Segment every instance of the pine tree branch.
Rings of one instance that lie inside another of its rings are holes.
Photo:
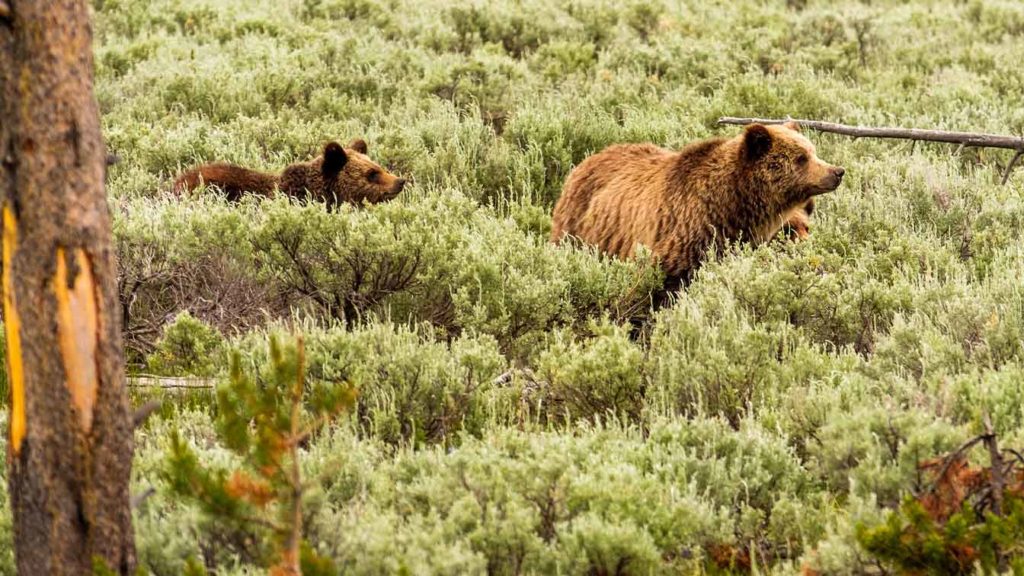
[[[340,407],[318,417],[313,422],[308,424],[295,436],[291,436],[286,442],[286,446],[290,448],[299,446],[305,442],[317,431],[338,417],[341,412],[344,411],[344,407]]]
[[[263,527],[277,534],[283,533],[287,531],[286,527],[276,523],[257,516],[239,514],[234,516],[226,515],[220,516],[233,519],[243,525],[247,525],[251,524]]]
[[[290,443],[288,449],[291,461],[291,473],[288,477],[291,487],[291,514],[290,531],[287,536],[282,556],[281,566],[286,574],[300,576],[301,572],[300,565],[300,549],[302,537],[302,498],[303,490],[297,443]],[[305,383],[305,361],[304,340],[300,334],[296,342],[297,366],[297,372],[292,392],[291,421],[291,430],[290,437],[294,439],[300,435],[300,422],[302,399]]]

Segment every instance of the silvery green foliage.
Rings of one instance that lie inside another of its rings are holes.
[[[507,366],[493,337],[464,335],[448,343],[438,341],[430,333],[382,324],[375,324],[364,329],[348,331],[340,327],[323,331],[310,331],[305,334],[308,380],[329,383],[353,382],[358,396],[356,411],[359,423],[370,434],[392,444],[454,441],[461,431],[480,432],[488,420],[507,417],[505,394],[492,383]],[[266,334],[256,333],[248,336],[241,346],[257,372],[265,373],[271,368],[266,353]]]
[[[520,230],[511,218],[503,217],[454,191],[361,210],[347,206],[329,213],[319,204],[298,205],[283,199],[261,202],[250,200],[237,207],[210,198],[184,204],[163,201],[127,200],[116,215],[115,230],[124,276],[122,296],[130,311],[127,323],[129,343],[145,349],[150,332],[171,310],[184,308],[228,333],[249,329],[270,317],[281,319],[294,315],[358,325],[376,316],[407,323],[427,322],[449,336],[469,331],[493,335],[507,355],[524,356],[545,331],[558,327],[583,325],[587,319],[609,314],[621,321],[645,314],[650,291],[660,283],[661,275],[652,261],[624,262],[602,257],[587,249],[556,249],[544,239]]]
[[[547,404],[546,411],[553,418],[570,422],[580,419],[589,420],[595,418],[620,416],[632,420],[637,419],[642,411],[645,388],[644,355],[640,347],[630,340],[625,330],[613,325],[602,324],[589,326],[594,334],[580,338],[570,333],[558,332],[549,346],[537,358],[539,373],[545,384],[541,400]]]

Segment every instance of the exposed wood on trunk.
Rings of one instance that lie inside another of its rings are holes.
[[[8,380],[11,391],[10,433],[12,454],[18,457],[25,433],[25,405],[23,364],[21,346],[21,323],[14,301],[13,281],[11,277],[11,264],[17,244],[17,232],[12,209],[4,205],[3,212],[3,308],[5,332],[7,348],[6,352],[8,376]]]
[[[890,139],[901,139],[958,144],[958,152],[965,146],[995,148],[1014,150],[1018,152],[1009,163],[1002,179],[1002,184],[1006,183],[1012,170],[1019,159],[1024,153],[1024,137],[968,132],[933,130],[912,128],[868,127],[854,126],[822,121],[786,118],[782,119],[771,119],[728,117],[720,117],[717,123],[730,125],[767,124],[781,124],[792,121],[803,127],[819,131],[855,137],[864,137]]]
[[[73,282],[69,281],[67,259],[64,248],[57,248],[56,272],[53,282],[53,289],[57,299],[57,326],[62,358],[66,374],[65,382],[68,387],[83,429],[87,433],[91,430],[93,413],[98,387],[98,376],[96,371],[98,328],[98,317],[94,279],[91,273],[91,263],[81,247],[75,251],[74,263],[77,267],[78,273]]]
[[[0,2],[0,203],[3,215],[3,298],[12,407],[8,476],[13,513],[16,563],[20,574],[92,574],[96,560],[117,574],[133,574],[136,562],[131,521],[129,489],[132,423],[127,402],[110,216],[104,189],[106,155],[101,138],[98,110],[93,95],[92,33],[89,22],[89,3],[84,0]]]

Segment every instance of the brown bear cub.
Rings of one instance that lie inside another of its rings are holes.
[[[246,192],[272,197],[276,190],[296,199],[313,199],[334,206],[344,202],[358,204],[363,202],[378,203],[392,199],[402,191],[406,181],[393,175],[369,159],[367,146],[364,140],[355,140],[346,149],[336,142],[330,142],[325,147],[322,155],[308,162],[290,164],[279,174],[257,171],[226,163],[214,163],[206,164],[181,174],[175,182],[174,191],[179,194],[203,184],[219,188],[229,200],[236,201]]]
[[[791,212],[789,216],[785,218],[785,223],[783,226],[783,231],[786,237],[791,240],[796,241],[802,240],[808,238],[810,234],[810,218],[814,211],[815,207],[814,201],[812,198],[804,205]]]
[[[799,126],[791,122],[784,125],[751,125],[732,139],[716,138],[695,142],[675,153],[650,144],[614,145],[584,160],[569,176],[553,214],[552,242],[559,242],[568,235],[621,258],[631,257],[639,243],[648,247],[659,258],[668,278],[667,287],[687,282],[708,251],[720,251],[729,241],[744,240],[758,244],[771,240],[788,221],[796,235],[804,234],[815,196],[838,188],[845,170],[818,159],[814,145],[799,132]]]

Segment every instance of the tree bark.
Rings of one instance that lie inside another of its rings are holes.
[[[118,574],[133,574],[136,563],[131,519],[129,485],[132,450],[132,430],[127,401],[110,216],[104,189],[105,154],[93,88],[92,34],[87,0],[0,0],[0,210],[2,214],[2,287],[11,411],[8,451],[8,479],[14,518],[15,554],[19,574],[92,574],[96,561]]]

